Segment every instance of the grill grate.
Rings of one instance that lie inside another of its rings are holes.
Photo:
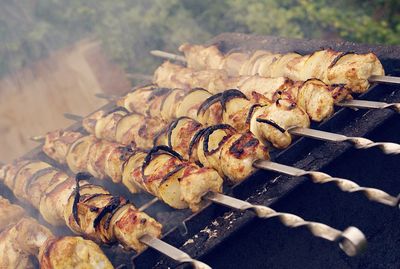
[[[211,204],[198,213],[193,214],[188,210],[174,210],[160,203],[155,203],[145,210],[164,225],[164,241],[178,247],[183,245],[182,249],[194,258],[206,257],[218,264],[216,253],[220,253],[217,247],[233,241],[229,239],[243,227],[249,227],[254,223],[262,223],[250,212],[234,212],[215,204]],[[400,66],[400,47],[370,46],[344,42],[334,43],[325,41],[299,40],[228,33],[215,37],[210,43],[219,43],[223,51],[227,52],[233,49],[252,50],[261,48],[279,52],[296,51],[302,53],[308,53],[326,46],[337,50],[361,52],[374,51],[382,61],[388,74],[397,75],[399,71],[394,66]],[[304,186],[310,187],[305,178],[292,178],[265,171],[260,171],[241,184],[227,191],[237,197],[258,204],[278,206],[283,203],[281,199],[289,195],[296,195],[298,189],[304,189]],[[309,170],[322,170],[331,164],[350,149],[350,145],[343,143],[325,143],[301,137],[286,150],[272,153],[274,160],[280,163],[286,164]],[[396,117],[395,112],[388,110],[365,110],[353,111],[347,108],[341,108],[329,120],[311,127],[322,130],[345,134],[351,136],[365,136]],[[129,267],[134,264],[138,268],[164,267],[175,266],[172,262],[154,250],[150,249],[139,255],[122,251],[119,247],[114,246],[103,248],[116,266],[125,264]],[[374,87],[368,92],[360,96],[360,99],[385,101],[389,102],[400,101],[400,87],[391,85],[380,85]],[[117,186],[107,181],[97,181],[96,184],[104,185],[114,194],[121,194],[128,198],[139,207],[152,199],[150,195],[144,194],[132,195],[122,186]],[[57,167],[61,167],[42,153],[39,147],[24,157],[37,158],[46,161]],[[363,154],[375,153],[381,158],[392,158],[379,153],[379,150],[372,149]],[[67,129],[82,131],[80,124],[76,123]],[[342,211],[351,206],[340,202]],[[338,197],[351,197],[351,194],[337,194]],[[234,241],[232,245],[239,245],[238,250],[243,241]],[[109,104],[101,109],[112,109],[114,105]],[[366,199],[360,198],[365,204],[372,205]],[[340,171],[333,170],[330,174],[337,175]],[[65,230],[59,230],[60,234],[69,233]],[[316,190],[320,190],[322,186],[313,186]],[[362,177],[348,177],[352,179],[362,179]],[[371,182],[367,182],[372,186],[378,186]],[[10,192],[4,195],[10,198]],[[307,236],[305,240],[314,240]],[[332,223],[329,219],[324,223]],[[302,216],[303,211],[297,213]],[[265,224],[269,228],[272,224]],[[312,216],[308,219],[317,219]],[[265,223],[274,221],[263,221]],[[333,250],[330,244],[329,249]],[[342,225],[333,225],[339,227]]]

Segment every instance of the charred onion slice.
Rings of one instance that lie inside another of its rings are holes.
[[[33,161],[27,163],[19,169],[14,179],[14,182],[13,191],[16,196],[24,199],[28,198],[25,191],[26,190],[29,179],[30,178],[37,172],[43,169],[51,167],[50,166],[50,165],[44,162],[38,161]]]
[[[197,117],[197,113],[198,109],[203,102],[212,95],[211,93],[204,89],[200,88],[197,88],[190,91],[184,96],[176,109],[176,117],[178,118],[183,116],[187,116],[193,118]]]
[[[66,160],[68,165],[72,172],[76,174],[76,173],[86,171],[88,159],[90,148],[95,142],[97,140],[95,136],[89,135],[91,136],[84,136],[75,141],[70,147],[66,156]]]
[[[190,143],[194,134],[203,126],[200,123],[190,118],[186,117],[180,117],[171,123],[169,127],[168,136],[168,146],[178,153],[186,159],[189,159],[188,151]]]
[[[209,126],[204,132],[200,139],[198,148],[197,153],[199,160],[205,167],[209,167],[213,168],[218,171],[221,176],[224,176],[221,166],[220,161],[220,156],[222,147],[229,137],[233,135],[235,131],[231,126],[224,124]]]
[[[185,90],[179,89],[172,89],[166,96],[162,101],[159,113],[161,117],[164,121],[169,122],[173,119],[176,118],[176,104],[181,101],[186,92]]]
[[[221,101],[222,93],[218,93],[218,94],[213,95],[206,99],[200,106],[197,111],[197,119],[204,125],[212,125],[221,123],[222,119],[222,114],[223,114]]]

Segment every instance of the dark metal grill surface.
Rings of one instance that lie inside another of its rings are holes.
[[[365,259],[365,255],[360,258],[347,258],[333,245],[311,237],[307,231],[286,229],[276,221],[256,220],[252,212],[234,212],[213,203],[194,215],[188,210],[175,210],[158,203],[145,210],[164,225],[164,235],[163,240],[182,249],[194,258],[202,258],[217,268],[312,268],[330,267],[341,268],[376,268],[362,265],[369,264]],[[292,178],[264,171],[260,171],[238,186],[228,190],[227,193],[254,203],[272,205],[276,209],[297,214],[310,220],[321,221],[340,229],[352,225],[357,226],[366,233],[368,240],[372,242],[393,239],[392,228],[400,224],[398,211],[371,203],[359,195],[343,194],[328,186],[318,186],[311,184],[304,178]],[[385,156],[375,149],[360,151],[350,150],[350,145],[343,143],[324,143],[309,139],[301,138],[284,151],[273,153],[274,161],[306,169],[326,171],[333,175],[347,177],[363,185],[381,188],[392,194],[400,193],[400,188],[395,176],[400,174],[396,161],[400,159],[395,156]],[[233,49],[244,50],[266,49],[277,52],[296,51],[300,53],[308,53],[321,48],[331,48],[336,50],[362,52],[373,51],[381,60],[388,75],[399,75],[400,57],[400,47],[362,45],[353,43],[310,40],[300,40],[272,37],[226,33],[216,37],[209,43],[218,43],[225,53]],[[379,141],[400,139],[395,132],[400,130],[400,117],[390,110],[362,110],[340,109],[328,120],[312,127],[352,136],[370,136]],[[177,266],[173,262],[151,249],[135,257],[133,252],[125,252],[116,246],[103,248],[116,267],[124,264],[128,267],[147,268],[164,268]],[[400,101],[400,86],[386,85],[377,85],[359,99],[393,102]],[[124,187],[114,185],[106,181],[97,181],[94,183],[104,185],[113,193],[122,194],[139,207],[153,198],[147,194],[132,195]],[[41,159],[59,167],[38,148],[24,156]],[[400,255],[394,250],[389,260],[382,260],[381,264],[400,264]],[[371,242],[368,254],[375,254],[383,251]],[[13,198],[4,186],[0,186],[0,194]],[[372,168],[378,163],[383,172],[372,172],[367,168]],[[78,122],[67,129],[83,131]],[[378,234],[383,225],[389,226],[389,231]],[[58,234],[71,234],[65,229],[58,229]],[[103,108],[112,109],[115,104],[109,104]],[[394,238],[399,242],[400,236],[398,231]],[[378,215],[382,219],[373,219]],[[379,175],[383,178],[380,182]]]

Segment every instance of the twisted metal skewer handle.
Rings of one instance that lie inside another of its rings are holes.
[[[269,161],[261,160],[257,160],[253,165],[257,168],[264,169],[281,173],[292,176],[300,177],[303,176],[309,176],[314,183],[323,184],[331,182],[335,183],[338,188],[343,191],[351,193],[360,192],[364,194],[369,200],[379,203],[394,207],[399,205],[399,200],[400,196],[394,197],[383,191],[378,189],[373,188],[361,187],[356,183],[350,180],[346,179],[333,177],[328,174],[316,171],[308,171],[290,166],[288,166]]]
[[[199,261],[192,258],[186,253],[163,241],[157,238],[153,237],[149,235],[145,235],[140,238],[141,242],[155,249],[169,257],[174,260],[180,263],[188,263],[192,264],[193,268],[200,269],[211,269],[211,267],[204,263]]]
[[[388,154],[400,154],[400,144],[388,142],[375,142],[365,138],[361,137],[351,137],[334,133],[328,132],[307,128],[295,127],[288,130],[290,134],[301,136],[312,138],[325,141],[336,142],[349,142],[353,144],[357,149],[365,149],[375,147],[377,147],[381,149],[383,153]]]
[[[391,109],[399,113],[400,113],[400,103],[389,103],[372,101],[360,100],[345,100],[335,104],[342,107],[358,108],[367,109]]]
[[[350,227],[343,231],[335,229],[325,224],[309,221],[307,221],[296,215],[288,213],[277,212],[271,208],[265,206],[252,204],[246,201],[240,200],[232,197],[217,193],[208,193],[206,198],[214,202],[221,204],[240,210],[253,210],[258,217],[266,219],[273,218],[278,218],[282,224],[290,228],[306,227],[314,236],[322,238],[332,242],[337,242],[342,250],[349,256],[354,256],[363,250],[366,245],[366,239],[363,233],[355,227]]]

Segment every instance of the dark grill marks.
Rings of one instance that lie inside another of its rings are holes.
[[[154,98],[168,94],[171,90],[172,89],[166,88],[154,88],[156,89],[152,89],[152,91],[148,98],[147,97],[147,102],[151,102]]]
[[[253,114],[256,108],[260,107],[264,107],[260,104],[253,104],[250,108],[247,115],[246,120],[246,124],[249,124],[251,120]]]
[[[34,173],[33,175],[26,179],[26,182],[25,187],[23,191],[24,193],[28,193],[28,190],[32,183],[34,183],[38,178],[56,170],[52,167],[48,167],[43,169],[42,169]]]
[[[128,114],[132,113],[128,111],[125,107],[119,106],[115,108],[113,108],[113,109],[109,111],[103,116],[101,117],[103,118],[115,112],[122,111],[120,112],[124,112]]]
[[[199,130],[198,130],[192,138],[191,142],[190,140],[188,155],[189,159],[192,155],[194,146],[197,144],[200,139],[207,129],[208,128],[204,128]]]
[[[259,118],[257,118],[256,121],[261,123],[265,123],[270,125],[279,130],[280,132],[285,133],[286,131],[285,129],[280,126],[276,123],[270,120]]]
[[[160,184],[164,183],[167,179],[181,170],[186,166],[185,164],[181,164],[179,165],[178,165],[172,170],[165,175],[161,180]]]
[[[245,94],[244,94],[240,91],[236,89],[230,89],[223,92],[221,97],[220,100],[223,110],[226,111],[226,104],[231,100],[235,98],[240,98],[248,100],[248,99]]]
[[[180,160],[181,162],[183,159],[183,158],[180,154],[173,150],[169,147],[164,145],[159,145],[161,146],[156,146],[151,149],[146,156],[142,166],[141,172],[144,180],[146,177],[144,172],[146,167],[148,166],[153,159],[154,156],[157,156],[161,154],[168,154]]]
[[[197,115],[201,115],[200,114],[205,112],[209,107],[215,103],[220,102],[220,99],[222,95],[222,93],[218,93],[216,94],[211,96],[204,101],[200,106],[197,112]]]
[[[337,63],[343,56],[351,54],[355,54],[355,52],[351,52],[351,51],[349,52],[343,52],[341,53],[337,56],[335,58],[328,67],[328,69],[330,69],[336,65]]]
[[[121,205],[121,198],[118,196],[114,196],[113,198],[112,196],[109,202],[101,211],[97,216],[93,222],[93,226],[97,231],[99,224],[100,224],[102,219],[109,213],[112,215],[114,214],[116,209]],[[104,229],[108,229],[108,225],[107,228]]]
[[[172,147],[172,132],[177,126],[180,120],[187,119],[191,120],[191,118],[184,116],[178,118],[172,122],[171,123],[168,128],[167,136],[168,140],[168,145],[171,149]]]
[[[217,124],[219,125],[214,125],[206,128],[205,132],[204,133],[204,139],[203,144],[204,154],[207,155],[211,155],[218,151],[220,148],[225,142],[232,134],[234,130],[235,129],[231,126],[226,124]],[[218,143],[218,147],[215,149],[210,151],[208,146],[210,137],[213,132],[220,129],[227,130],[228,130],[228,132],[226,136]]]
[[[242,134],[242,136],[233,143],[229,149],[230,153],[237,158],[245,157],[242,155],[245,153],[246,149],[254,147],[258,145],[259,143],[258,139],[254,138],[249,132],[245,132],[247,133]]]
[[[79,182],[82,180],[88,180],[93,176],[90,174],[85,172],[81,172],[77,174],[76,174],[75,178],[76,182],[76,187],[74,191],[73,213],[73,216],[76,223],[77,224],[80,226],[80,221],[78,211],[78,204],[80,201],[80,186]]]

